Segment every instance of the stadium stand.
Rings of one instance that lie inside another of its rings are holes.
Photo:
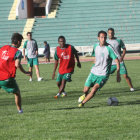
[[[139,36],[140,28],[139,30],[140,24],[140,1],[136,0],[130,0],[132,1],[124,0],[114,0],[116,1],[108,0],[54,0],[51,9],[50,13],[53,13],[49,15],[48,14],[48,18],[36,18],[32,21],[33,27],[31,31],[33,32],[33,36],[37,41],[40,48],[44,48],[43,41],[47,40],[51,48],[57,47],[57,39],[59,35],[65,35],[67,42],[73,45],[78,47],[80,51],[84,52],[84,48],[86,48],[86,51],[90,52],[92,47],[93,43],[97,42],[97,33],[99,30],[103,30],[107,31],[108,27],[112,27],[115,29],[117,37],[123,39],[126,44],[128,44],[127,50],[136,50],[140,49],[140,40],[139,42],[140,34]],[[5,0],[0,2],[0,42],[0,46],[10,43],[10,37],[13,32],[17,32],[25,34],[27,30],[24,29],[24,27],[29,28],[29,26],[24,26],[28,23],[26,19],[18,20],[8,20],[9,15],[13,5],[14,0]],[[87,47],[84,46],[88,46],[88,51]]]
[[[140,32],[139,28],[140,24],[140,1],[136,1],[132,0],[131,1],[125,0],[114,0],[116,1],[108,0],[61,0],[58,5],[59,5],[58,10],[57,8],[56,18],[51,19],[47,18],[43,19],[36,19],[35,22],[32,32],[34,37],[38,42],[40,45],[40,47],[44,47],[42,46],[41,45],[44,40],[47,40],[52,48],[57,46],[57,39],[59,35],[64,35],[66,38],[68,43],[72,44],[75,46],[90,46],[97,41],[97,33],[99,30],[103,30],[107,31],[108,28],[111,27],[115,28],[116,34],[116,36],[122,39],[123,39],[126,44],[133,44],[140,43],[139,39],[140,37],[139,32]]]
[[[8,20],[16,20],[16,10],[18,2],[18,0],[14,0],[13,3],[11,10],[9,15]]]
[[[55,18],[56,17],[56,13],[59,5],[59,0],[53,0],[51,4],[51,8],[49,14],[48,13],[48,18]]]
[[[2,47],[2,46],[7,44],[11,44],[11,42],[10,38],[12,34],[12,33],[17,32],[21,33],[22,34],[26,21],[26,19],[22,20],[8,20],[9,14],[11,9],[13,5],[13,1],[11,0],[3,0],[5,1],[0,1],[0,47]]]

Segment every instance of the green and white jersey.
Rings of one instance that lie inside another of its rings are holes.
[[[118,59],[120,59],[121,55],[121,49],[125,49],[126,48],[122,40],[120,39],[116,39],[118,38],[114,39],[108,39],[107,42],[112,46],[114,50],[117,55]],[[115,61],[112,61],[112,65],[116,65]],[[121,63],[123,63],[122,61]]]
[[[36,58],[37,57],[36,52],[38,50],[38,46],[36,41],[33,39],[31,40],[29,40],[25,41],[23,48],[27,49],[27,57],[30,58]]]
[[[92,73],[95,75],[102,76],[109,76],[109,73],[111,68],[112,60],[115,60],[117,57],[114,51],[109,44],[107,44],[104,46],[100,46],[98,42],[97,44],[95,44],[93,49],[92,56],[96,57],[95,58],[95,65],[92,67],[91,72]]]

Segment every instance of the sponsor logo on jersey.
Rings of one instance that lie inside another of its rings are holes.
[[[68,54],[67,56],[64,51],[63,53],[62,51],[61,56],[63,59],[69,59],[70,58]]]
[[[4,60],[8,60],[9,56],[8,55],[8,50],[7,52],[6,50],[2,52],[2,57],[0,57]]]

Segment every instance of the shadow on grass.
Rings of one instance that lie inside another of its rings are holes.
[[[101,105],[88,106],[90,107],[86,106],[82,107],[83,108],[75,107],[69,107],[63,108],[59,108],[47,109],[50,110],[68,110],[81,109],[90,109],[102,107],[110,107],[106,104],[107,105],[103,104],[99,104]],[[135,105],[140,104],[140,100],[135,100],[137,101],[122,102],[119,103],[118,108],[120,106],[133,105]],[[118,106],[109,106],[112,107],[116,107]]]
[[[54,99],[54,95],[52,94],[53,95],[48,94],[50,95],[47,94],[43,95],[37,95],[22,97],[22,105],[26,105],[35,104],[44,103],[55,102],[60,100],[60,101],[68,99],[71,100],[77,100],[79,96],[77,94],[81,92],[82,91],[69,91],[68,94],[68,96],[64,98],[56,99],[58,100]],[[14,95],[9,96],[7,93],[6,93],[8,97],[9,98],[0,99],[0,106],[4,106],[15,105],[14,99]]]
[[[81,108],[77,107],[72,107],[60,108],[48,109],[49,110],[68,110],[81,109],[89,109],[102,107],[100,106],[102,105],[98,106],[94,105],[96,106],[86,107],[85,106]]]
[[[111,91],[104,89],[106,90],[102,89],[104,90],[101,89],[101,90],[97,92],[98,95],[103,94],[107,95],[112,94],[124,93],[128,93],[131,94],[129,95],[134,94],[138,91],[140,91],[140,88],[135,88],[135,91],[133,92],[130,91],[128,87],[127,89],[122,88],[118,88],[120,89],[117,88],[115,89],[112,90],[114,91],[109,90]]]
[[[60,101],[60,103],[64,100],[69,100],[74,101],[72,100],[77,100],[80,95],[81,95],[81,91],[69,91],[68,94],[68,96],[64,98],[57,99],[57,100],[53,97],[54,95],[51,96],[49,93],[49,95],[45,94],[47,95],[38,95],[32,96],[22,97],[22,104],[25,105],[30,105],[34,104],[47,103],[54,102],[55,103]],[[14,99],[14,95],[11,96],[7,98],[1,99],[0,100],[0,106],[4,106],[15,105]],[[130,105],[140,104],[140,100],[135,100],[137,101],[121,102],[120,101],[119,106]],[[49,109],[50,110],[66,110],[79,109],[81,108],[75,107],[65,107],[67,108],[63,108]],[[105,105],[99,104],[101,105],[96,105],[92,107],[88,107],[86,106],[83,108],[95,108],[100,107]],[[118,92],[105,93],[107,92],[106,90],[104,93],[100,93],[105,95],[112,94],[117,94]],[[131,93],[129,92],[131,91],[124,91],[123,89],[122,93],[127,92]],[[137,88],[136,91],[140,91],[140,88]],[[129,95],[131,95],[135,93],[134,91],[132,94]]]
[[[32,96],[22,97],[22,105],[26,105],[35,104],[44,103],[53,102],[56,100],[52,98],[54,97],[52,97],[47,95],[43,95],[41,96]],[[9,98],[0,99],[0,106],[4,106],[15,105],[14,98],[14,94],[12,98],[12,96]]]
[[[122,102],[119,103],[119,106],[132,105],[136,105],[140,104],[140,100],[138,100],[134,101]]]

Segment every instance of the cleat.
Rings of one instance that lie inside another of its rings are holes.
[[[81,96],[80,96],[78,100],[78,103],[81,103],[85,98],[85,94]]]
[[[60,95],[59,93],[55,96],[53,97],[56,99],[61,96]]]
[[[21,110],[18,110],[19,115],[20,114],[24,113],[23,112],[22,108]]]
[[[37,81],[42,81],[43,78],[39,77]]]
[[[80,108],[84,107],[84,105],[85,104],[81,103],[77,106]]]
[[[31,77],[29,80],[31,83],[33,81]]]
[[[59,98],[57,97],[59,96],[54,96],[55,99]]]
[[[135,91],[134,88],[130,88],[130,91],[133,92]]]
[[[67,93],[66,92],[62,92],[61,97],[63,97],[67,96]]]

